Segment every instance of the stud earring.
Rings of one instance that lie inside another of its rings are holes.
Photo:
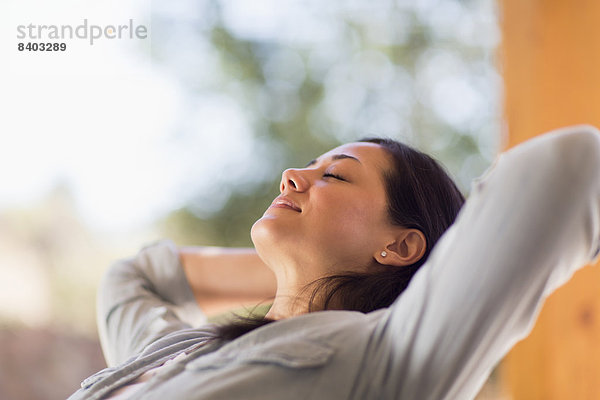
[[[387,252],[385,251],[383,251],[379,254],[383,257],[386,257],[387,256]]]

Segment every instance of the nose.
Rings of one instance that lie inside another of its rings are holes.
[[[280,186],[280,191],[282,194],[285,190],[299,192],[304,192],[309,187],[309,183],[305,176],[302,174],[300,169],[289,168],[282,172],[282,178]]]

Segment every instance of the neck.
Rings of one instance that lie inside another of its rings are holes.
[[[308,297],[303,290],[305,285],[282,285],[278,283],[277,291],[273,303],[265,317],[268,318],[278,320],[300,315],[308,312]]]
[[[310,299],[312,292],[312,288],[311,283],[322,277],[323,263],[328,263],[324,260],[316,257],[311,257],[306,253],[297,254],[297,252],[273,251],[274,246],[259,252],[262,260],[275,275],[277,286],[276,294],[271,307],[265,317],[276,320],[293,317],[303,314],[308,313]]]
[[[308,309],[310,295],[310,291],[305,288],[315,279],[303,275],[297,271],[303,271],[296,268],[283,268],[279,267],[271,269],[275,272],[277,283],[277,291],[272,305],[269,311],[266,315],[266,318],[276,319],[283,319],[307,313]]]

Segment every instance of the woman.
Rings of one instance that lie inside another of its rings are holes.
[[[434,161],[408,147],[384,140],[346,144],[330,151],[303,168],[283,172],[280,194],[252,228],[252,238],[262,263],[250,251],[216,255],[201,249],[178,249],[168,241],[144,248],[136,257],[116,263],[105,277],[99,297],[99,330],[109,368],[85,380],[71,399],[126,398],[161,399],[466,399],[474,397],[494,365],[520,339],[529,332],[544,297],[568,279],[574,271],[596,257],[600,246],[600,135],[594,127],[578,126],[545,134],[504,153],[483,177],[474,182],[470,197],[447,232],[463,201],[459,191]],[[210,292],[236,291],[253,301],[276,294],[266,317],[219,326],[203,324],[204,315],[196,305],[210,299]]]

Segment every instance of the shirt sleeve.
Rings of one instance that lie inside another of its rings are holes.
[[[384,314],[375,331],[370,344],[365,368],[374,372],[370,383],[375,398],[432,399],[467,399],[475,396],[492,369],[515,343],[530,332],[545,297],[569,279],[575,271],[598,256],[600,241],[600,132],[590,126],[578,126],[554,131],[530,140],[500,155],[494,166],[472,184],[471,194],[454,223],[439,241],[427,262],[415,276],[407,289]]]
[[[142,351],[145,346],[174,331],[197,326],[206,322],[206,318],[197,305],[184,273],[176,246],[170,240],[155,243],[144,248],[134,257],[117,261],[108,270],[101,281],[97,303],[97,318],[100,341],[108,366],[117,365]]]

